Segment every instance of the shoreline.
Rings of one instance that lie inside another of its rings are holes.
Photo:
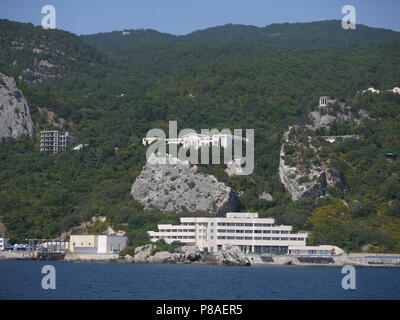
[[[95,257],[91,256],[79,256],[79,254],[75,254],[74,257],[68,256],[61,259],[36,259],[32,257],[24,255],[24,253],[13,253],[0,253],[0,263],[3,261],[39,261],[85,263],[129,263],[152,264],[183,264],[206,265],[239,266],[264,267],[267,266],[311,266],[340,267],[346,265],[351,265],[357,267],[400,267],[400,255],[388,254],[386,255],[372,256],[372,254],[347,254],[342,256],[322,257],[305,257],[313,259],[313,262],[300,262],[298,258],[305,258],[304,256],[256,255],[252,254],[248,255],[250,264],[232,264],[224,263],[213,259],[190,261],[164,261],[150,260],[134,261],[132,257],[128,257],[120,256],[116,254],[112,257],[109,256],[105,257],[99,254]],[[318,259],[331,259],[331,263],[325,263]],[[261,260],[268,256],[268,262]]]

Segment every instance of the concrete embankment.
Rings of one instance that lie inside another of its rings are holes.
[[[26,259],[30,259],[32,258],[29,254],[28,252],[20,251],[0,251],[0,260],[13,260]]]
[[[262,255],[257,255],[253,254],[249,255],[251,265],[324,265],[341,266],[345,265],[364,266],[395,266],[400,267],[400,255],[392,254],[382,254],[360,253],[351,253],[338,256],[315,257],[317,256],[294,256],[284,255],[280,256]]]
[[[53,254],[53,257],[51,254],[43,255],[44,254],[39,255],[35,255],[35,260],[58,260],[78,262],[89,262],[94,261],[92,262],[98,261],[98,262],[102,261],[109,262],[116,261],[121,259],[118,254],[74,254],[71,253],[67,254]],[[26,251],[17,251],[19,252],[11,251],[2,251],[0,254],[0,260],[31,260],[34,258]]]
[[[225,265],[251,265],[256,266],[279,265],[298,265],[307,266],[314,265],[337,266],[349,265],[360,266],[389,266],[400,267],[400,254],[394,254],[351,253],[338,256],[294,256],[290,255],[246,254],[234,251],[229,247],[222,253],[203,253],[192,247],[180,247],[174,252],[161,252],[151,255],[152,245],[149,245],[137,248],[135,257],[128,256],[122,257],[117,254],[80,254],[68,253],[60,259],[53,259],[74,262],[117,262],[172,263],[195,263]],[[19,260],[23,259],[30,260],[32,259],[28,252],[0,252],[0,260]],[[54,260],[50,258],[45,260]]]
[[[65,253],[64,261],[81,262],[97,262],[95,261],[102,262],[100,261],[109,262],[116,261],[120,258],[118,254],[83,254],[71,253],[67,253],[66,255]]]

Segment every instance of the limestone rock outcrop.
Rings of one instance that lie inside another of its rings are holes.
[[[32,136],[33,132],[33,126],[28,105],[20,89],[17,88],[15,81],[13,78],[0,73],[0,140],[4,137],[10,137],[15,138],[24,135]]]
[[[193,211],[205,211],[219,216],[236,209],[238,199],[236,193],[229,187],[217,180],[214,176],[199,172],[196,165],[190,165],[189,162],[173,158],[177,162],[174,164],[163,164],[156,161],[158,156],[153,155],[154,159],[149,159],[140,174],[136,179],[132,186],[131,193],[132,197],[143,205],[145,210],[153,208],[165,211],[174,212],[180,212],[184,210]]]
[[[320,105],[316,110],[309,113],[309,119],[311,124],[306,125],[307,128],[314,130],[324,127],[328,127],[335,122],[352,122],[358,125],[367,119],[371,119],[369,116],[367,111],[363,109],[359,109],[357,113],[353,113],[351,107],[342,102],[337,102],[331,105],[322,107]]]
[[[178,263],[180,259],[180,254],[175,252],[160,251],[162,252],[157,252],[152,256],[150,256],[147,260],[147,262],[152,263],[164,263],[162,264],[171,263]]]
[[[225,170],[225,171],[228,175],[229,176],[239,175],[243,175],[244,171],[242,167],[242,164],[240,160],[236,159],[237,160],[233,160],[228,163],[227,162],[227,167]]]
[[[147,262],[147,260],[151,254],[152,250],[155,247],[151,244],[149,244],[135,248],[134,253],[133,262]]]
[[[273,201],[273,198],[271,194],[266,192],[262,192],[262,193],[258,195],[258,198],[261,199],[268,201]]]
[[[202,252],[195,246],[182,246],[177,248],[172,251],[160,251],[152,255],[152,249],[156,247],[155,245],[149,244],[142,246],[135,249],[134,257],[126,257],[125,260],[129,262],[142,263],[157,263],[164,264],[168,263],[177,264],[187,264],[191,263],[202,264],[227,265],[247,266],[250,265],[250,260],[247,254],[243,253],[238,246],[226,245],[223,246],[221,251],[214,253],[206,252]]]
[[[242,252],[238,246],[237,246],[226,244],[227,245],[223,245],[222,250],[216,254],[221,254],[223,258],[223,264],[232,266],[234,265],[245,266],[249,266],[250,264],[250,260],[246,253]]]
[[[313,168],[309,174],[305,176],[300,172],[296,166],[292,166],[288,165],[285,161],[284,145],[282,145],[280,155],[279,172],[279,176],[282,183],[290,194],[293,201],[297,200],[301,198],[306,197],[316,198],[326,194],[325,174],[322,169],[318,168]]]
[[[324,143],[339,143],[343,141],[352,139],[359,140],[361,136],[355,135],[327,136],[320,136],[316,135],[315,130],[329,126],[336,122],[341,123],[350,123],[354,125],[358,125],[369,120],[373,121],[366,110],[360,109],[356,114],[352,111],[351,107],[342,102],[336,102],[325,106],[319,106],[317,110],[309,113],[310,123],[302,127],[298,126],[291,126],[284,135],[284,142],[281,146],[279,168],[279,176],[282,183],[290,194],[293,200],[305,197],[315,198],[326,195],[328,187],[334,188],[338,188],[346,192],[346,189],[342,174],[338,170],[332,166],[330,159],[325,156],[320,156]]]
[[[183,246],[179,247],[172,252],[164,251],[157,252],[153,255],[151,255],[151,251],[155,246],[149,244],[144,246],[136,248],[135,251],[134,262],[162,263],[183,263],[185,264],[190,263],[201,262],[202,254],[198,248],[194,246]]]

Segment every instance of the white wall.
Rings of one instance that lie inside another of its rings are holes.
[[[99,235],[98,238],[98,242],[97,253],[107,253],[107,236],[105,235]]]
[[[97,253],[113,253],[113,250],[117,250],[121,251],[122,250],[126,247],[127,243],[127,238],[123,236],[113,236],[99,235],[98,238],[98,248]]]

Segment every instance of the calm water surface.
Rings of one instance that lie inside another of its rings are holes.
[[[84,263],[25,261],[0,261],[0,299],[167,299],[400,299],[400,268],[374,267],[356,267],[356,290],[344,290],[341,286],[342,279],[345,275],[341,273],[341,267],[326,267],[318,266],[312,267],[290,266],[241,267],[198,265],[166,265],[115,263]],[[42,279],[45,275],[40,273],[45,264],[53,265],[56,270],[56,290],[43,290],[41,286]]]

